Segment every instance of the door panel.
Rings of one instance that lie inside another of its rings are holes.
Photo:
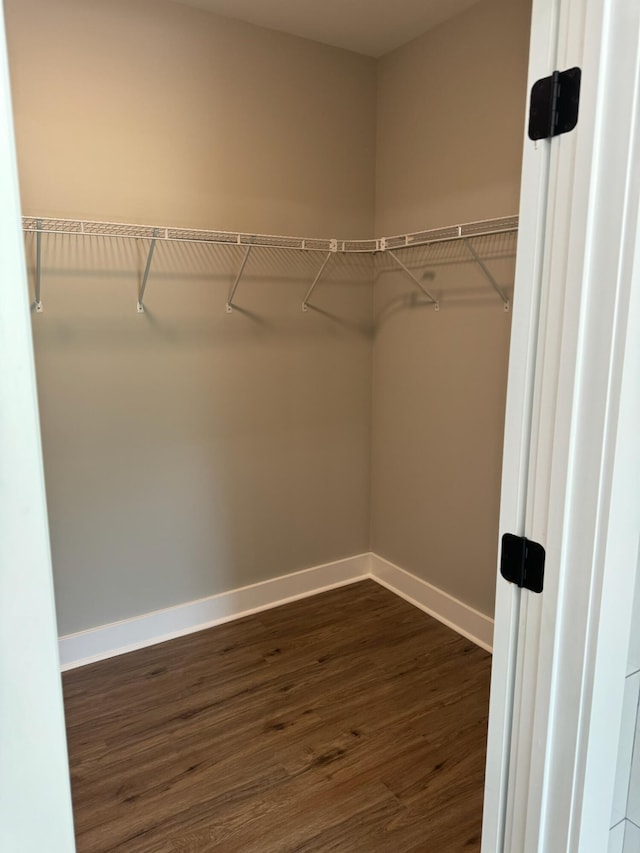
[[[576,65],[583,70],[579,122],[575,132],[541,143],[549,153],[547,200],[529,181],[536,145],[526,140],[521,209],[535,208],[545,233],[535,235],[531,222],[523,221],[520,239],[541,251],[540,281],[524,269],[525,256],[517,257],[522,275],[516,281],[515,311],[522,289],[539,292],[539,317],[533,385],[528,474],[504,471],[500,532],[517,532],[542,543],[548,552],[544,593],[506,591],[500,578],[495,636],[514,642],[508,651],[496,644],[492,692],[487,780],[495,785],[497,756],[507,734],[499,722],[508,716],[508,661],[514,667],[511,741],[501,760],[503,801],[487,787],[483,851],[605,851],[616,761],[617,726],[621,712],[632,597],[621,600],[620,589],[632,587],[640,524],[640,471],[635,444],[628,436],[640,434],[640,418],[625,401],[623,377],[631,372],[640,388],[640,366],[624,359],[632,339],[630,301],[639,282],[632,263],[637,248],[638,204],[640,200],[638,116],[640,13],[637,3],[596,0],[560,0],[555,60],[538,76]],[[542,50],[542,27],[552,3],[534,0],[532,54]],[[524,529],[509,529],[516,480],[526,493]],[[507,431],[504,460],[507,468],[526,429]],[[510,378],[508,405],[520,394],[515,373]],[[518,624],[515,639],[503,626]],[[615,495],[619,502],[615,520],[611,514]]]
[[[53,593],[53,587],[24,252],[22,234],[2,3],[0,3],[0,764],[0,851],[27,853],[70,853],[75,849]]]

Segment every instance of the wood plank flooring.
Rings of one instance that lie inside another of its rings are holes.
[[[365,581],[64,674],[64,687],[78,853],[245,853],[284,853],[288,851],[339,851],[343,853],[386,853],[479,851],[491,656],[374,582]]]

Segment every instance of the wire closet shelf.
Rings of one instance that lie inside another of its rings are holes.
[[[226,311],[232,312],[234,296],[252,251],[262,248],[321,253],[325,254],[321,266],[304,299],[302,309],[306,311],[311,296],[332,256],[340,254],[371,254],[384,253],[391,257],[396,266],[404,271],[438,309],[438,301],[394,252],[404,249],[452,241],[463,241],[471,257],[480,267],[484,275],[503,302],[505,310],[509,309],[508,298],[482,260],[471,239],[518,231],[518,216],[511,216],[466,223],[388,237],[353,240],[344,240],[333,238],[297,237],[181,228],[41,217],[23,217],[22,224],[24,233],[36,233],[35,310],[41,313],[42,234],[120,238],[150,241],[146,264],[139,288],[137,309],[141,313],[145,312],[143,300],[157,241],[223,245],[244,247],[245,251],[241,265],[229,293]]]

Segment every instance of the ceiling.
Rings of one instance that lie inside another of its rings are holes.
[[[418,36],[422,33],[474,4],[477,0],[358,0],[178,0],[184,4],[205,9],[217,14],[288,33],[374,57],[379,57]]]

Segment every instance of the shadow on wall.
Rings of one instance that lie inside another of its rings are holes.
[[[136,312],[137,289],[149,244],[113,238],[48,235],[42,240],[42,314],[33,314],[33,322],[60,633],[65,634],[225,591],[281,574],[363,552],[369,549],[370,437],[372,315],[370,258],[341,259],[330,265],[313,295],[314,310],[302,312],[302,301],[319,266],[319,256],[273,250],[256,251],[235,296],[233,314],[226,311],[227,294],[243,254],[231,247],[158,244],[145,298],[145,314]],[[33,265],[33,235],[27,235],[27,256]]]
[[[493,613],[497,551],[501,466],[511,315],[477,264],[459,241],[406,250],[400,259],[439,301],[438,312],[404,271],[393,266],[391,258],[378,255],[374,289],[373,424],[372,449],[372,549],[488,615]],[[516,238],[496,235],[473,242],[490,273],[509,299],[513,296]]]
[[[324,259],[324,252],[305,252],[257,246],[248,264],[242,269],[242,259],[247,247],[159,241],[156,246],[145,295],[145,308],[153,303],[153,290],[167,284],[181,287],[185,300],[202,299],[202,288],[190,291],[189,286],[208,285],[207,295],[210,300],[216,299],[224,307],[236,275],[242,270],[240,290],[234,298],[234,308],[259,322],[265,321],[249,304],[242,305],[242,291],[248,283],[259,284],[264,291],[268,304],[271,299],[273,286],[288,283],[293,303],[298,310]],[[43,264],[41,278],[45,290],[55,299],[56,285],[63,281],[66,290],[75,278],[84,292],[79,297],[89,305],[96,294],[95,281],[101,279],[108,280],[111,292],[117,283],[126,283],[136,299],[146,262],[149,242],[145,240],[51,234],[44,234],[42,242]],[[322,310],[322,303],[331,306],[331,299],[322,299],[322,291],[370,285],[373,267],[371,256],[337,254],[323,270],[322,278],[308,307]],[[325,316],[348,328],[370,334],[370,323],[351,322],[347,305],[342,305],[342,314],[325,312]],[[26,235],[26,251],[32,290],[34,289],[36,241],[35,235],[30,233]],[[92,289],[87,282],[95,282]]]
[[[505,309],[503,297],[511,304],[513,297],[514,268],[517,244],[516,232],[475,237],[470,244],[487,270],[481,269],[462,239],[395,251],[397,256],[412,274],[437,301],[443,310],[476,307]],[[377,329],[398,311],[421,309],[435,310],[432,302],[390,256],[380,253],[375,258],[374,280],[380,287],[388,286],[385,297],[378,301],[375,317],[375,324]]]
[[[456,242],[403,251],[402,260],[439,298],[442,310],[436,314],[412,281],[384,255],[332,257],[305,313],[301,304],[322,262],[322,255],[264,248],[252,254],[228,315],[225,302],[244,255],[241,247],[158,242],[145,296],[145,314],[135,310],[149,243],[118,238],[48,235],[42,240],[42,312],[33,319],[60,632],[68,633],[188,601],[369,550],[372,511],[375,548],[406,565],[421,566],[429,553],[429,576],[443,588],[465,598],[450,580],[451,563],[470,557],[438,545],[439,537],[465,513],[484,519],[484,551],[493,549],[492,518],[483,518],[493,503],[465,486],[465,478],[474,478],[493,495],[500,462],[502,372],[506,372],[504,333],[510,322],[498,297]],[[496,235],[474,242],[502,287],[512,281],[514,249]],[[371,498],[372,373],[375,373],[376,431],[394,451],[373,456],[374,502]],[[417,524],[401,509],[413,492],[426,517]],[[425,462],[425,441],[449,464],[439,472]],[[27,236],[27,256],[33,266],[35,236]],[[438,364],[448,364],[445,396]]]

